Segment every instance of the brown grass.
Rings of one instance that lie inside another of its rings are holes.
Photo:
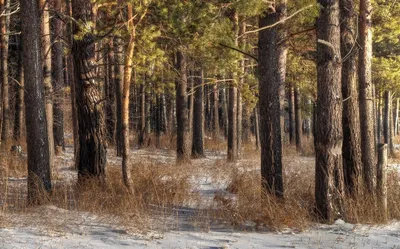
[[[106,183],[102,184],[93,179],[78,184],[74,182],[65,182],[62,176],[58,176],[52,192],[45,201],[49,205],[73,212],[86,212],[102,216],[115,218],[122,224],[128,226],[134,224],[142,228],[146,227],[160,215],[159,209],[166,214],[171,211],[173,207],[186,207],[195,205],[202,202],[199,194],[192,192],[192,177],[199,173],[206,173],[214,183],[225,182],[227,187],[224,191],[218,191],[215,195],[213,206],[203,208],[194,219],[198,221],[206,217],[243,229],[266,228],[273,230],[288,228],[303,230],[315,222],[314,205],[314,167],[312,158],[299,157],[293,146],[285,148],[284,167],[285,165],[284,177],[285,195],[283,200],[278,199],[261,189],[261,181],[259,169],[259,151],[255,151],[254,144],[243,144],[242,153],[242,160],[238,165],[226,163],[225,158],[217,159],[209,165],[202,165],[202,160],[193,160],[191,164],[177,165],[173,162],[167,162],[159,165],[139,158],[133,161],[140,162],[133,165],[132,174],[134,185],[133,193],[128,192],[123,184],[119,165],[109,165],[107,169],[107,176]],[[1,178],[0,191],[0,203],[8,203],[2,207],[6,213],[26,213],[30,211],[26,203],[26,184],[24,180],[15,182],[9,181],[10,177],[26,177],[26,159],[9,154],[3,147],[3,153],[9,156],[0,158],[0,174]],[[346,220],[353,223],[381,223],[381,216],[374,197],[364,196],[356,200],[350,199],[345,200]],[[400,177],[398,173],[392,172],[388,174],[388,215],[390,220],[400,219]],[[209,139],[206,143],[206,148],[220,153],[225,150],[226,142]],[[163,135],[163,146],[167,146],[168,137]],[[198,222],[203,226],[204,222]]]

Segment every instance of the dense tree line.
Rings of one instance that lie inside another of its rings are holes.
[[[39,203],[38,192],[51,190],[51,170],[54,166],[54,156],[65,149],[64,108],[71,109],[76,168],[81,182],[90,177],[106,182],[107,148],[115,148],[122,160],[121,175],[127,188],[132,188],[130,150],[150,145],[161,146],[161,137],[166,136],[176,144],[176,162],[184,163],[206,156],[204,144],[207,137],[226,142],[227,162],[235,162],[242,156],[244,144],[252,142],[261,150],[261,186],[267,193],[285,199],[283,175],[285,166],[282,160],[285,146],[295,145],[300,155],[307,137],[314,137],[316,179],[315,190],[316,211],[323,220],[330,221],[345,215],[343,198],[358,198],[363,195],[374,195],[377,144],[382,142],[393,146],[393,137],[399,133],[397,80],[400,72],[399,21],[400,7],[398,2],[374,0],[292,1],[280,0],[269,2],[258,0],[239,1],[221,0],[210,1],[140,0],[101,1],[79,0],[0,0],[1,56],[1,144],[7,145],[26,137],[28,148],[28,196],[32,203]],[[372,35],[373,24],[377,33]]]

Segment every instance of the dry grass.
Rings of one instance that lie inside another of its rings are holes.
[[[158,165],[139,157],[133,162],[140,162],[133,165],[132,174],[134,185],[133,193],[128,192],[123,184],[119,165],[108,165],[106,183],[102,184],[93,179],[82,183],[68,182],[59,175],[52,192],[45,200],[46,204],[71,212],[86,212],[104,217],[112,217],[113,221],[128,226],[135,225],[143,229],[149,226],[156,217],[161,217],[159,211],[167,213],[171,211],[173,207],[185,207],[194,206],[201,202],[201,194],[193,192],[193,177],[197,174],[206,174],[215,183],[225,183],[226,189],[216,192],[212,206],[206,207],[202,206],[201,210],[193,220],[201,220],[206,216],[241,229],[267,228],[273,230],[288,228],[303,230],[315,222],[314,207],[314,166],[312,158],[299,157],[294,147],[285,148],[284,166],[285,164],[284,178],[285,196],[283,200],[278,199],[262,190],[259,168],[259,151],[256,151],[253,144],[243,144],[242,151],[242,161],[238,164],[227,164],[223,156],[207,165],[203,165],[204,161],[194,159],[190,165],[183,164],[179,165],[169,161]],[[12,182],[8,179],[12,177],[20,178],[26,176],[26,161],[22,156],[20,160],[3,149],[2,153],[8,155],[0,158],[0,173],[1,177],[0,192],[0,203],[6,213],[20,213],[25,214],[31,212],[26,203],[26,185],[25,180]],[[365,196],[357,200],[349,199],[345,202],[346,217],[347,221],[355,223],[379,223],[381,216],[374,197]],[[398,173],[393,172],[388,175],[388,213],[389,219],[400,219],[400,177]],[[209,139],[205,141],[207,150],[216,151],[217,155],[226,149],[226,142]],[[168,146],[169,137],[162,136],[162,146]],[[198,222],[199,226],[203,226],[205,222]],[[199,164],[202,168],[198,169]]]

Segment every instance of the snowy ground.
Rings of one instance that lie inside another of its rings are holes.
[[[192,248],[201,249],[236,248],[240,249],[255,248],[369,248],[390,248],[395,249],[400,248],[400,223],[394,223],[388,226],[382,227],[356,226],[349,224],[339,222],[330,226],[319,226],[305,232],[297,234],[289,231],[278,233],[250,233],[230,231],[213,231],[207,232],[185,231],[172,231],[161,233],[152,232],[146,235],[140,235],[132,234],[124,230],[120,230],[101,225],[82,228],[74,232],[59,233],[55,234],[32,228],[0,229],[0,248],[99,248]]]
[[[146,248],[194,248],[198,249],[247,248],[395,248],[400,248],[400,222],[393,222],[388,226],[351,225],[338,220],[334,225],[316,225],[308,230],[300,233],[290,230],[278,232],[246,232],[234,230],[220,224],[214,226],[212,221],[209,226],[194,225],[192,221],[188,221],[192,215],[197,209],[190,206],[179,209],[154,221],[154,228],[144,232],[125,228],[108,222],[103,222],[102,218],[89,214],[70,211],[51,206],[46,206],[38,211],[26,212],[22,215],[14,214],[14,217],[2,217],[0,211],[0,248]],[[213,181],[207,170],[200,170],[193,173],[192,179],[193,191],[199,193],[203,200],[201,204],[204,207],[211,206],[216,193],[224,190],[226,186],[223,180],[217,183]],[[174,152],[166,150],[134,150],[132,157],[136,160],[143,160],[150,161],[155,164],[169,164],[174,161]],[[67,182],[76,179],[76,173],[72,170],[73,166],[72,148],[67,148],[65,155],[57,159],[59,165],[64,165],[57,170],[57,178]],[[193,162],[197,168],[213,167],[218,160],[223,160],[227,156],[222,153],[208,153],[206,158]],[[238,170],[250,170],[258,168],[259,162],[250,160],[240,161],[240,165],[248,165]],[[295,162],[303,166],[313,166],[313,158],[302,158]],[[120,165],[120,159],[112,155],[109,160],[109,165]],[[54,216],[59,218],[51,227],[46,226],[48,218]],[[11,225],[1,220],[19,219],[20,223]],[[25,178],[9,179],[9,181],[24,183]],[[399,165],[392,165],[393,170],[400,169]],[[160,228],[159,223],[165,224]],[[29,214],[35,215],[34,219]]]

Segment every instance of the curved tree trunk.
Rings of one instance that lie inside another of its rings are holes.
[[[47,129],[47,124],[45,108],[45,94],[43,82],[43,76],[41,52],[40,21],[40,9],[36,0],[21,0],[21,29],[23,34],[22,38],[23,52],[23,65],[25,72],[25,89],[27,93],[25,96],[26,130],[27,135],[28,163],[28,202],[31,204],[41,204],[43,199],[43,190],[50,191],[52,187],[51,178],[51,174],[49,156],[49,145]]]
[[[101,102],[101,96],[98,85],[96,81],[95,68],[95,47],[94,34],[87,33],[79,40],[80,26],[74,23],[73,32],[76,35],[74,40],[72,49],[74,65],[74,86],[75,90],[77,119],[78,123],[79,146],[77,167],[78,165],[78,176],[81,181],[88,177],[97,177],[103,181],[105,177],[106,156],[105,133],[104,124],[102,123],[103,109]],[[79,22],[88,22],[92,21],[92,5],[90,0],[72,0],[72,10],[73,18]]]
[[[259,52],[259,97],[260,119],[260,133],[261,155],[261,166],[262,186],[264,190],[278,197],[283,198],[282,155],[281,110],[280,94],[282,81],[281,71],[282,72],[281,54],[282,50],[278,44],[279,40],[281,36],[279,27],[276,26],[269,29],[265,29],[259,32],[259,40],[258,44]],[[286,0],[276,2],[275,10],[270,10],[258,19],[260,28],[273,24],[277,22],[286,15]]]
[[[376,162],[375,153],[374,106],[374,101],[373,86],[371,74],[372,58],[372,22],[371,18],[372,12],[371,0],[360,0],[359,42],[358,43],[360,47],[359,62],[359,79],[360,99],[359,103],[360,107],[361,143],[363,170],[363,177],[365,186],[368,192],[372,195],[374,188],[373,180],[374,178],[374,170]]]
[[[357,50],[353,50],[357,35],[357,31],[356,27],[355,18],[357,18],[355,14],[355,4],[353,0],[340,0],[341,20],[341,51],[342,57],[346,57],[342,65],[342,95],[344,100],[343,105],[343,115],[342,119],[343,131],[343,148],[342,146],[345,188],[350,195],[355,196],[360,192],[362,185],[361,171],[362,167],[360,140],[360,131],[359,108],[357,82]]]
[[[316,210],[320,217],[327,222],[332,222],[337,218],[343,215],[343,176],[342,167],[343,163],[342,152],[343,133],[342,124],[342,104],[341,81],[340,30],[339,4],[339,0],[330,1],[318,0],[321,5],[320,15],[317,21],[317,87],[318,91],[317,100],[317,104],[315,112],[316,118],[315,132],[316,178],[315,190]]]

